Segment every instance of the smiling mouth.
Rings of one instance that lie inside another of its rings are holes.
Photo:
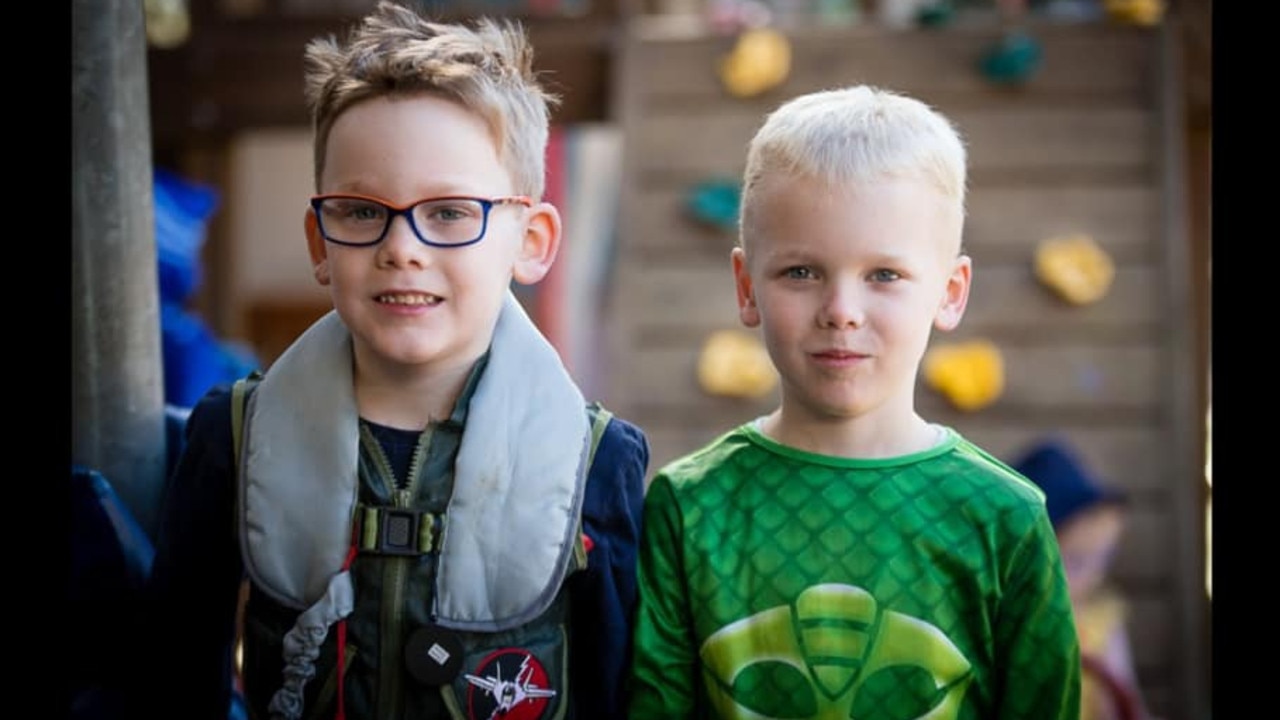
[[[379,303],[395,305],[418,306],[432,306],[440,304],[444,300],[441,297],[429,294],[411,293],[392,293],[375,296],[375,301]]]

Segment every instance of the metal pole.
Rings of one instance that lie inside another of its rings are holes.
[[[1173,352],[1166,368],[1166,385],[1169,401],[1169,424],[1176,440],[1168,455],[1174,517],[1177,530],[1175,549],[1180,560],[1176,589],[1178,632],[1176,717],[1208,720],[1211,716],[1209,685],[1211,679],[1208,593],[1205,583],[1205,510],[1203,409],[1199,404],[1199,374],[1207,371],[1199,366],[1195,320],[1193,282],[1208,282],[1205,269],[1192,267],[1191,245],[1188,235],[1185,89],[1183,85],[1182,26],[1179,18],[1172,17],[1163,22],[1159,32],[1162,167],[1165,186],[1163,210],[1165,275],[1169,284],[1170,318],[1177,318],[1164,333]]]
[[[153,538],[166,467],[163,382],[156,251],[152,198],[152,156],[143,3],[139,0],[73,0],[72,98],[73,114],[72,392],[73,462],[102,472]]]

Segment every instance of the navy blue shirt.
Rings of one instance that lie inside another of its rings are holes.
[[[184,447],[166,488],[157,540],[157,551],[147,591],[143,633],[148,667],[138,674],[141,707],[185,718],[226,718],[231,700],[234,640],[240,587],[245,576],[236,529],[236,485],[233,468],[229,386],[221,385],[208,392],[193,409],[186,427]],[[591,542],[587,569],[569,576],[571,689],[574,717],[595,720],[624,717],[624,693],[630,661],[632,624],[636,599],[636,560],[649,448],[641,429],[614,416],[600,440],[585,489],[582,517],[583,530]],[[373,428],[385,448],[396,432]]]

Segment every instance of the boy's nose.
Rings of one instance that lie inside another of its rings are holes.
[[[421,266],[425,264],[429,248],[418,239],[406,216],[401,215],[393,218],[382,241],[377,246],[380,261],[396,267]]]
[[[819,324],[824,327],[831,328],[860,327],[865,320],[864,301],[855,283],[839,283],[831,286],[824,299],[818,318]]]

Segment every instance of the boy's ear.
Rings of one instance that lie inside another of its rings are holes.
[[[309,208],[305,211],[304,226],[308,249],[313,265],[313,273],[318,283],[323,286],[329,285],[330,279],[327,257],[327,248],[324,239],[319,230],[316,216],[313,209]]]
[[[540,202],[530,208],[516,262],[513,269],[513,277],[516,282],[526,285],[537,283],[544,278],[549,271],[558,253],[562,235],[562,222],[557,208],[550,203]]]
[[[943,299],[934,321],[934,327],[941,331],[950,331],[958,326],[966,308],[972,279],[972,262],[970,257],[966,255],[959,255],[947,280]]]
[[[752,280],[748,271],[745,252],[741,247],[735,247],[731,254],[731,263],[734,276],[740,320],[744,326],[753,328],[761,325],[761,316],[755,301]]]

